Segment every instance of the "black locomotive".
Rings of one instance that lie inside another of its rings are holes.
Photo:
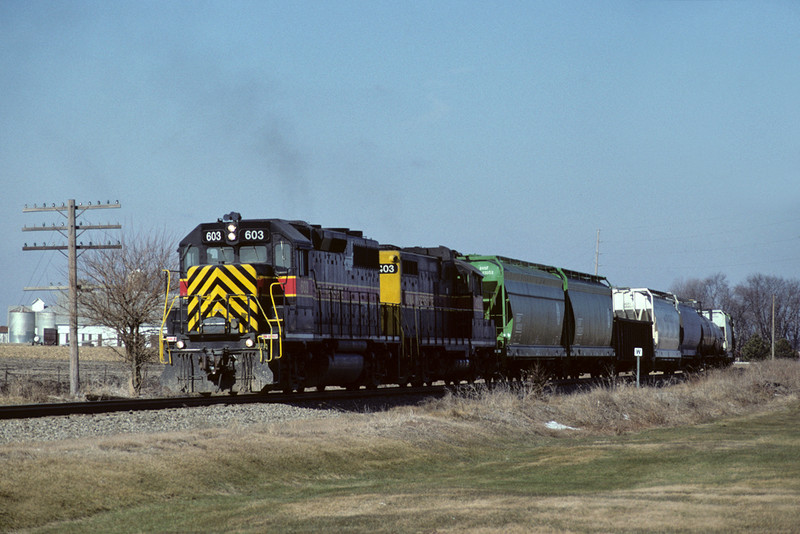
[[[353,230],[315,227],[304,222],[275,219],[242,220],[238,213],[231,213],[216,222],[198,225],[180,244],[180,295],[174,299],[166,321],[167,333],[162,351],[166,382],[186,392],[236,389],[246,391],[274,388],[286,391],[325,386],[372,387],[382,384],[420,384],[473,378],[484,373],[494,357],[495,332],[491,322],[483,317],[480,272],[447,249],[404,249],[382,245]]]
[[[702,313],[670,295],[648,291],[613,288],[601,277],[494,256],[462,256],[448,248],[402,248],[378,243],[357,231],[278,219],[244,219],[234,211],[215,222],[197,225],[180,243],[180,291],[167,306],[160,356],[166,366],[162,381],[171,388],[187,392],[323,389],[327,386],[375,387],[381,384],[417,385],[522,375],[527,368],[538,365],[557,375],[627,371],[637,362],[646,370],[669,371],[730,363],[733,340],[729,316],[718,310]]]

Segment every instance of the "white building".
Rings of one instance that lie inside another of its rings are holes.
[[[43,300],[37,298],[29,307],[23,306],[9,307],[9,327],[0,332],[0,343],[38,343],[64,345],[70,345],[70,335],[69,315],[65,313],[63,305],[58,305],[52,308],[48,307]],[[121,346],[115,330],[105,326],[91,324],[88,319],[79,316],[78,325],[78,341],[81,346]],[[146,335],[158,336],[159,325],[146,325],[141,329]]]

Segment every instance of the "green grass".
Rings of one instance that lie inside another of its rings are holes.
[[[196,436],[114,439],[101,443],[97,454],[64,447],[18,455],[14,479],[34,485],[28,496],[36,500],[28,514],[15,515],[14,487],[0,481],[0,504],[11,505],[9,528],[31,528],[32,532],[449,532],[554,532],[794,532],[800,523],[800,402],[782,403],[769,412],[726,419],[698,426],[651,430],[622,436],[533,437],[526,433],[491,432],[422,414],[406,414],[386,424],[377,416],[357,416],[341,422],[303,422],[282,430],[206,432]],[[84,458],[81,470],[69,469],[69,456]],[[48,479],[51,487],[63,487],[61,495],[47,495]],[[2,455],[5,471],[11,467],[8,455]],[[376,435],[369,427],[383,424]]]

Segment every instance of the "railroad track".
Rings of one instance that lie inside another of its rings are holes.
[[[294,404],[317,403],[335,404],[350,401],[377,400],[385,398],[405,396],[412,397],[423,397],[441,395],[446,391],[446,386],[430,386],[414,388],[387,388],[352,390],[340,390],[286,394],[280,393],[171,397],[146,399],[117,399],[41,404],[10,405],[0,406],[0,420],[35,418],[39,417],[149,410],[206,406],[221,404],[274,403],[281,404]]]
[[[226,405],[256,403],[297,404],[317,403],[334,405],[350,401],[363,401],[405,396],[421,398],[443,394],[453,386],[433,385],[422,387],[391,387],[372,389],[346,390],[330,390],[318,392],[288,393],[273,392],[232,395],[189,396],[153,398],[88,400],[86,401],[42,404],[10,405],[0,406],[0,420],[34,418],[50,416],[62,416],[78,414],[90,414],[207,406],[222,404]],[[561,394],[574,392],[579,389],[606,385],[606,379],[590,378],[564,380],[550,380],[546,388],[547,394]],[[670,376],[649,376],[650,385],[662,386],[677,380],[685,380],[685,374]],[[635,377],[625,376],[618,379],[625,381],[635,381]]]

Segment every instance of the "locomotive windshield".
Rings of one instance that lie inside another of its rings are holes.
[[[240,263],[244,264],[257,263],[267,263],[269,256],[269,248],[265,245],[243,245],[239,247],[223,246],[211,246],[203,248],[192,245],[187,245],[183,250],[181,256],[182,272],[186,272],[190,267],[200,265],[212,265],[233,264]],[[286,260],[290,264],[290,260]]]
[[[230,264],[234,263],[234,251],[233,247],[208,247],[206,250],[207,259],[206,264]]]
[[[239,263],[267,263],[267,247],[262,245],[263,246],[241,246],[239,249]]]

